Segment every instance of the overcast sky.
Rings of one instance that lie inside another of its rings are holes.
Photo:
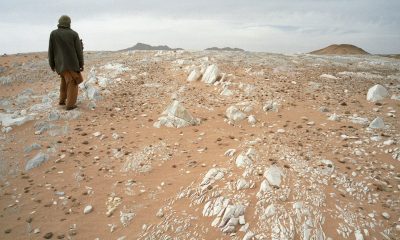
[[[100,0],[0,0],[0,53],[16,53],[38,51],[47,51],[49,34],[56,26],[60,16],[67,13],[72,19],[72,29],[78,32],[85,44],[85,50],[117,50],[130,47],[139,42],[155,45],[167,45],[174,48],[179,47],[192,50],[198,50],[210,47],[237,47],[252,51],[283,53],[309,52],[336,43],[347,43],[356,45],[371,53],[400,53],[400,0],[238,0],[142,0],[116,0],[112,1]]]

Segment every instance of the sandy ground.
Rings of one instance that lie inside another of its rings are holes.
[[[339,56],[285,55],[239,52],[162,52],[149,51],[145,52],[85,52],[85,84],[81,85],[78,109],[69,113],[57,104],[59,78],[48,68],[46,53],[35,53],[0,57],[0,77],[9,78],[0,88],[0,113],[13,114],[18,117],[32,115],[32,120],[3,132],[0,136],[0,239],[305,239],[400,239],[400,149],[400,123],[397,117],[400,107],[400,101],[390,97],[400,95],[400,60],[374,56]],[[162,113],[174,100],[179,101],[198,122],[193,125],[180,128],[162,126],[154,127]],[[193,69],[203,72],[212,63],[219,67],[218,80],[212,85],[201,81],[187,82],[187,77]],[[376,84],[382,84],[391,94],[377,103],[366,101],[368,89]],[[227,117],[226,108],[235,105],[245,116],[255,116],[256,123],[249,123],[247,119],[235,121]],[[27,161],[42,153],[48,160],[29,170],[25,169]],[[386,125],[381,130],[367,127],[377,117],[381,117]],[[266,172],[279,168],[272,176],[282,181],[274,185]],[[237,164],[240,156],[250,160],[244,165]],[[225,88],[233,91],[231,96],[220,95]],[[340,117],[335,121],[327,120],[334,113]],[[98,95],[92,97],[89,87],[94,87]],[[236,149],[232,155],[225,154],[228,149]],[[219,207],[216,202],[222,199],[226,202]],[[88,206],[93,208],[88,214],[83,212]],[[264,107],[271,102],[274,108]],[[239,189],[239,182],[246,183]]]

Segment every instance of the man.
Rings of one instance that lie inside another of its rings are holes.
[[[58,29],[52,31],[50,35],[48,56],[49,60],[49,64],[52,70],[57,72],[61,76],[60,95],[59,105],[66,105],[66,110],[71,110],[76,108],[76,102],[78,94],[78,84],[83,81],[82,76],[80,72],[84,70],[84,64],[82,44],[78,34],[70,28],[71,22],[70,16],[62,15],[59,20]]]

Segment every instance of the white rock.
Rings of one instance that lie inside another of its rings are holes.
[[[201,78],[201,72],[197,69],[193,69],[195,70],[192,70],[187,79],[187,81],[189,81],[190,82],[199,80],[200,76]]]
[[[31,169],[39,166],[43,163],[47,161],[49,157],[47,154],[44,154],[40,152],[34,157],[27,162],[25,167],[25,171],[27,171]]]
[[[264,176],[268,181],[270,184],[270,185],[278,187],[280,186],[282,178],[284,175],[282,169],[274,165],[272,166],[271,166],[264,172]]]
[[[16,116],[12,114],[8,114],[0,113],[0,122],[3,127],[18,126],[20,126],[29,121],[33,120],[33,116],[28,115],[24,116]]]
[[[333,121],[340,121],[340,116],[335,113],[334,113],[332,114],[331,114],[329,118],[328,119],[328,120]]]
[[[257,120],[254,115],[250,115],[249,117],[248,115],[248,123],[251,124],[256,124],[257,122]]]
[[[252,161],[249,157],[248,155],[242,153],[237,157],[235,162],[237,167],[244,167],[252,165],[253,162]]]
[[[229,90],[228,87],[226,87],[221,91],[220,95],[225,96],[232,96],[234,94],[233,91]]]
[[[382,215],[385,219],[390,219],[390,214],[386,212],[383,212]]]
[[[332,75],[328,74],[323,74],[319,76],[321,77],[319,78],[331,79],[335,79],[333,80],[337,79],[338,79],[338,78]]]
[[[199,124],[200,120],[194,118],[184,107],[180,102],[175,100],[171,104],[162,114],[162,115],[158,120],[158,121],[153,124],[153,126],[158,128],[162,126],[179,128]]]
[[[385,125],[383,119],[379,117],[377,117],[370,123],[369,128],[376,129],[381,129],[385,127]]]
[[[263,110],[266,112],[278,112],[278,103],[271,100],[272,101],[268,101],[263,107]]]
[[[232,157],[236,152],[236,149],[228,149],[224,154],[224,156]]]
[[[237,190],[246,189],[250,188],[250,184],[251,186],[250,182],[242,178],[241,178],[237,181],[236,188]]]
[[[217,65],[213,64],[213,65],[208,66],[204,74],[203,73],[202,81],[208,84],[212,84],[216,81],[219,76],[219,71]]]
[[[221,168],[212,168],[207,172],[202,181],[200,184],[200,186],[207,186],[213,183],[218,180],[222,179],[224,176],[225,169]]]
[[[243,240],[252,240],[253,239],[255,235],[252,231],[249,231],[244,235]]]
[[[381,100],[388,96],[389,94],[386,88],[381,85],[377,84],[369,89],[367,95],[367,100],[372,102],[376,102]]]
[[[132,220],[134,218],[135,214],[130,212],[125,213],[121,211],[120,212],[120,221],[124,227],[127,227]]]
[[[270,205],[265,209],[264,216],[268,218],[275,215],[276,211],[276,207],[272,204]]]
[[[230,106],[226,111],[226,115],[229,120],[234,121],[240,121],[245,119],[246,118],[246,114],[241,111],[235,106]]]
[[[88,205],[84,208],[83,213],[86,214],[87,214],[93,211],[93,206],[92,205]]]
[[[395,151],[392,156],[394,160],[396,160],[400,161],[400,149],[399,149]]]
[[[356,240],[364,240],[364,238],[360,230],[358,228],[355,232],[355,236]]]

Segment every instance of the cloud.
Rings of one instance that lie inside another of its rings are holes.
[[[133,1],[125,0],[108,1],[104,0],[68,1],[22,0],[0,1],[0,26],[3,33],[0,37],[0,52],[46,51],[49,32],[56,26],[59,15],[66,14],[71,15],[73,28],[79,32],[84,39],[87,50],[115,50],[131,46],[139,41],[154,44],[167,44],[173,47],[181,47],[191,49],[202,49],[212,46],[224,46],[239,47],[255,51],[292,52],[310,51],[334,43],[349,43],[357,45],[371,52],[400,52],[399,40],[400,36],[400,16],[397,12],[400,7],[400,1],[396,0],[375,1],[371,0],[272,0],[268,1],[256,0],[238,1],[224,0],[183,1],[179,0],[137,0]],[[27,42],[27,34],[36,40]]]

